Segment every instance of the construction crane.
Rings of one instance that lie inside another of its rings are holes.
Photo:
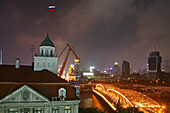
[[[76,58],[75,62],[76,60],[76,62],[80,62],[80,59],[77,55],[75,51],[74,47],[72,47],[67,43],[66,47],[65,47],[58,57],[59,59],[60,57],[66,49],[68,47],[69,48],[68,51],[67,55],[64,61],[61,69],[59,75],[59,77],[61,77],[64,71],[66,64],[68,60],[68,58],[70,54],[71,50],[72,52]]]

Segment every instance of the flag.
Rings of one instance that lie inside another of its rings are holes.
[[[49,11],[55,11],[55,6],[51,6],[53,5],[49,6]]]

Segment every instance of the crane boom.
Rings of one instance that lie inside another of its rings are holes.
[[[64,51],[65,51],[68,46],[69,49],[67,55],[63,63],[62,67],[60,71],[59,77],[61,77],[64,71],[66,64],[68,60],[68,58],[70,54],[71,50],[72,51],[76,58],[76,59],[80,60],[80,59],[77,55],[74,48],[72,47],[67,43],[66,47],[65,47],[59,56],[60,57]]]

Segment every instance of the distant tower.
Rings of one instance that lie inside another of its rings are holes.
[[[122,76],[124,77],[128,77],[130,73],[130,66],[129,62],[125,61],[123,61],[122,66]]]
[[[2,50],[1,48],[0,55],[0,65],[2,65],[2,56],[3,58],[2,54]]]
[[[43,43],[40,44],[40,55],[35,55],[34,58],[34,71],[40,71],[44,69],[46,69],[56,74],[57,74],[58,64],[58,58],[59,57],[55,56],[55,47],[52,41],[50,40],[49,35],[47,32],[47,36],[45,40],[41,42]]]
[[[148,59],[149,68],[149,72],[153,73],[152,72],[158,73],[161,72],[161,67],[162,57],[161,57],[159,52],[157,51],[153,51],[152,53],[151,51]]]

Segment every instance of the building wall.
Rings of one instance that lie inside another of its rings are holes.
[[[41,56],[43,57],[39,56],[35,56],[34,59],[34,71],[40,71],[44,69],[46,69],[56,74],[57,74],[57,73],[58,69],[57,71],[58,67],[57,68],[58,64],[58,57],[47,57]]]
[[[7,103],[3,103],[3,105],[1,102],[0,107],[0,113],[13,113],[8,111],[11,110],[12,112],[12,108],[14,110],[15,108],[16,112],[14,113],[22,113],[23,109],[28,109],[29,111],[29,113],[33,113],[33,109],[38,109],[42,112],[40,113],[52,113],[53,108],[54,109],[56,109],[60,112],[57,113],[65,113],[65,108],[70,108],[71,113],[78,113],[79,104],[80,100],[72,100],[68,101],[51,101],[50,103],[44,102],[35,102],[25,103],[19,102],[9,103],[11,102]]]

